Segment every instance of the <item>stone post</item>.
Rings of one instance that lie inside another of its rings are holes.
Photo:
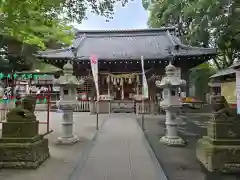
[[[166,125],[167,133],[166,135],[170,138],[176,138],[177,136],[177,125],[175,121],[174,122],[174,117],[172,113],[169,109],[166,109],[166,123],[165,123]]]

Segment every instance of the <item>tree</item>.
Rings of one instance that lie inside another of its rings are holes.
[[[205,100],[205,94],[209,92],[209,88],[208,84],[209,80],[209,77],[216,73],[216,69],[213,67],[208,63],[204,63],[192,69],[191,70],[189,79],[192,84],[194,84],[195,88],[195,95],[199,98],[203,100]]]
[[[186,42],[192,45],[199,45],[205,47],[214,47],[218,49],[219,53],[217,57],[214,61],[215,65],[220,69],[225,68],[229,66],[233,63],[235,59],[240,57],[239,51],[240,37],[240,13],[235,6],[237,6],[235,2],[229,2],[221,0],[186,0],[182,1],[174,0],[157,0],[151,3],[147,0],[143,0],[143,6],[150,11],[149,22],[148,22],[150,27],[170,26],[174,26],[178,28],[180,34]]]
[[[114,4],[117,2],[110,0],[104,0],[100,1],[92,0],[90,1],[84,0],[23,0],[19,1],[13,0],[0,0],[0,23],[1,27],[0,34],[0,48],[4,49],[4,56],[9,61],[0,60],[0,64],[7,62],[19,70],[31,67],[34,62],[32,55],[38,48],[44,49],[50,45],[52,49],[52,45],[70,45],[74,37],[74,30],[72,26],[68,25],[72,22],[76,22],[80,23],[86,16],[86,12],[90,10],[95,13],[104,16],[108,19],[110,18],[114,11]],[[12,48],[8,47],[10,41],[19,45]],[[126,4],[128,0],[121,0],[122,5]],[[14,49],[15,54],[10,52]],[[15,52],[17,48],[18,52]]]
[[[54,39],[69,44],[73,37],[72,27],[67,25],[72,22],[76,22],[80,23],[86,17],[86,12],[90,10],[93,12],[110,18],[114,11],[114,5],[116,2],[112,0],[105,0],[99,1],[93,0],[89,1],[85,0],[51,0],[47,1],[41,0],[23,0],[19,1],[13,0],[0,0],[0,11],[1,15],[0,20],[1,29],[0,34],[8,37],[12,37],[24,43],[29,44],[33,44],[43,48],[45,47],[45,43],[50,39]],[[128,0],[121,0],[123,6]]]

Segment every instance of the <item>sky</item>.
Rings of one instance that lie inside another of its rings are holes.
[[[119,4],[115,6],[115,12],[112,19],[108,22],[106,22],[106,18],[91,13],[87,14],[87,20],[85,20],[80,24],[78,24],[74,23],[73,25],[77,28],[81,30],[105,30],[120,29],[118,30],[125,29],[137,29],[148,28],[147,24],[148,14],[146,10],[142,7],[142,0],[133,0],[135,1],[131,1],[125,6],[127,7],[123,7]]]

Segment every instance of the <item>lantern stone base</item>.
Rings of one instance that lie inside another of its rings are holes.
[[[79,142],[79,138],[75,135],[71,136],[73,137],[58,137],[57,143],[60,144],[62,144],[65,145],[63,144],[68,145],[74,144],[78,142]]]
[[[0,169],[6,168],[7,169],[35,169],[39,166],[47,159],[50,157],[48,145],[48,140],[43,138],[43,137],[36,135],[38,136],[36,136],[32,138],[1,138],[0,141]]]
[[[182,139],[182,138],[178,136],[174,137],[162,136],[164,137],[160,138],[159,142],[169,146],[177,146],[179,147],[184,146],[186,145],[186,141]]]
[[[240,173],[240,139],[236,140],[222,140],[217,143],[212,139],[206,136],[204,137],[198,141],[196,148],[196,154],[197,158],[203,165],[208,171],[212,172],[233,173]]]

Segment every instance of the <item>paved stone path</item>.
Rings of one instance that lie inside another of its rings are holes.
[[[75,178],[73,175],[72,180],[140,180],[166,180],[165,174],[163,172],[146,140],[140,127],[137,122],[132,116],[124,114],[114,114],[106,121],[102,129],[100,130],[92,149],[82,168],[77,169],[76,167]]]
[[[65,145],[57,145],[56,142],[58,137],[62,134],[60,125],[61,119],[61,113],[50,112],[50,127],[54,131],[45,137],[49,139],[49,146],[51,157],[41,165],[38,169],[34,170],[17,170],[9,169],[11,170],[4,169],[0,169],[0,180],[69,180],[69,178],[77,164],[84,158],[89,150],[92,146],[93,139],[96,133],[96,115],[89,115],[89,113],[80,112],[78,113],[74,113],[74,134],[80,138],[80,142],[74,145],[67,146]],[[47,112],[41,111],[40,112],[36,111],[37,119],[41,122],[46,122]],[[108,114],[100,114],[99,117],[99,127],[101,128],[105,121],[109,116]],[[41,124],[39,128],[40,133],[46,133],[46,124]]]

